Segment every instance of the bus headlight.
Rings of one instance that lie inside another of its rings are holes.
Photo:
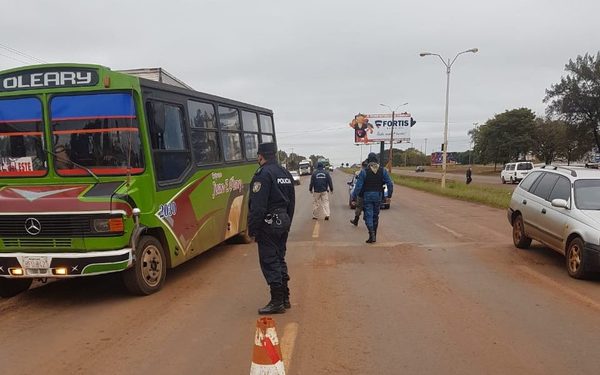
[[[124,223],[122,218],[108,218],[104,219],[93,219],[93,227],[96,232],[101,233],[116,233],[124,231]]]

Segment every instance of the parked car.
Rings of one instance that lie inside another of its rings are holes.
[[[425,170],[424,166],[418,166],[415,168],[415,172],[425,172]]]
[[[512,163],[507,163],[504,168],[501,172],[501,180],[503,184],[510,182],[511,184],[520,182],[528,173],[528,172],[534,168],[533,163],[529,162],[516,162]]]
[[[352,192],[354,189],[357,177],[359,172],[357,170],[353,176],[350,181],[347,182],[348,186],[349,186],[348,190],[349,202],[348,200],[349,208],[351,209],[355,209],[356,207],[356,203],[357,202],[352,199]],[[384,183],[383,188],[384,199],[382,201],[380,208],[383,209],[389,209],[390,207],[390,201],[388,198],[388,190],[386,185]]]
[[[527,248],[535,240],[564,255],[568,274],[575,278],[584,278],[591,272],[600,271],[600,171],[592,169],[547,166],[530,172],[513,192],[507,214],[508,220],[512,227],[514,245],[518,248]]]
[[[300,185],[301,183],[301,181],[299,173],[296,171],[290,171],[291,176],[292,175],[294,182],[295,185]]]

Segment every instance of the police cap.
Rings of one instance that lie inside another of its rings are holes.
[[[262,155],[264,156],[269,155],[273,155],[277,152],[277,148],[275,143],[273,142],[265,142],[267,143],[263,143],[259,144],[257,153]]]

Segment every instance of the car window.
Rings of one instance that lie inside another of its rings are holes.
[[[541,172],[537,171],[533,172],[526,176],[520,184],[519,187],[527,191],[530,191],[530,189],[534,183],[542,174]]]
[[[600,210],[600,179],[588,179],[586,180],[577,180],[574,185],[574,195],[575,203],[578,208],[582,210]]]
[[[546,173],[541,177],[540,181],[534,189],[533,194],[539,197],[547,200],[547,199],[555,184],[559,178],[559,175],[552,173]]]
[[[530,163],[519,163],[517,166],[517,170],[529,170],[533,169],[533,165]]]
[[[550,194],[549,201],[552,201],[554,199],[563,199],[569,202],[571,194],[571,184],[569,179],[561,176],[556,183],[551,193]]]

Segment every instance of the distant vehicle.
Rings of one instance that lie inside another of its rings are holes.
[[[323,158],[319,158],[318,161],[318,163],[321,163],[325,169],[330,170],[331,172],[332,168],[329,159]]]
[[[328,169],[329,171],[333,171],[334,170],[333,166],[329,166]]]
[[[355,209],[356,207],[356,203],[357,202],[352,199],[352,192],[354,189],[356,181],[356,179],[359,173],[359,171],[357,171],[353,176],[350,181],[347,182],[348,186],[349,186],[348,190],[349,198],[348,204],[350,209]],[[382,201],[380,208],[383,209],[389,209],[390,207],[390,201],[388,198],[388,192],[387,187],[384,183],[383,188],[384,198]]]
[[[299,162],[299,174],[302,175],[308,175],[312,174],[312,162],[309,160],[306,159]]]
[[[418,166],[415,168],[415,172],[425,172],[425,170],[424,166]]]
[[[528,173],[528,172],[534,168],[533,163],[529,162],[516,162],[512,163],[507,163],[504,168],[501,172],[501,180],[503,184],[510,182],[511,184],[520,182]]]
[[[300,185],[301,183],[300,176],[298,172],[296,171],[290,171],[291,176],[292,175],[294,182],[295,185]]]
[[[513,243],[518,248],[528,248],[533,240],[538,241],[565,256],[565,263],[569,276],[576,278],[584,278],[591,272],[600,271],[600,199],[600,170],[566,167],[545,166],[530,172],[513,192],[507,213],[508,220],[513,229]]]

